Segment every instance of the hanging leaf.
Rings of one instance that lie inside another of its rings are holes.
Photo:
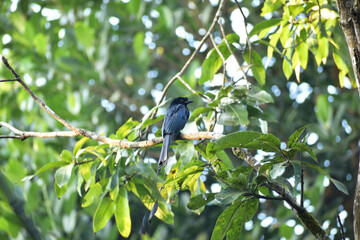
[[[72,171],[74,164],[72,163],[65,166],[64,166],[58,169],[55,173],[55,181],[57,185],[61,188],[62,187],[66,184],[67,184],[70,179]]]
[[[115,217],[116,223],[118,230],[122,236],[126,238],[130,235],[131,229],[131,225],[130,210],[127,191],[125,187],[124,186],[120,186],[119,194],[116,203]]]
[[[242,228],[245,222],[250,221],[257,210],[258,204],[258,199],[243,199],[243,197],[239,197],[237,200],[222,213],[217,220],[216,224],[211,237],[211,240],[222,240],[226,237],[227,240],[239,239],[239,235]]]
[[[266,74],[265,69],[260,56],[256,51],[252,50],[251,53],[251,63],[250,60],[250,51],[248,50],[244,52],[244,58],[247,63],[250,64],[250,67],[255,78],[260,85],[264,85],[265,83]]]
[[[115,202],[111,200],[111,198],[107,195],[105,195],[100,202],[98,206],[94,215],[93,223],[93,227],[94,233],[96,233],[100,230],[105,227],[107,223],[115,212]]]

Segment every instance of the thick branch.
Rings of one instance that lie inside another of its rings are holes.
[[[282,199],[286,201],[291,207],[298,217],[303,223],[306,228],[318,239],[325,240],[330,240],[325,231],[321,227],[321,226],[315,218],[303,207],[298,204],[295,198],[291,196],[291,195],[285,188],[278,184],[273,182],[269,182],[268,187],[272,189],[280,195]],[[233,153],[240,158],[244,160],[258,172],[261,166],[256,159],[242,149],[238,148],[233,148]]]
[[[163,138],[161,137],[151,139],[143,141],[132,142],[125,140],[119,140],[97,135],[96,133],[84,129],[80,129],[81,134],[77,134],[76,132],[72,131],[66,131],[44,132],[40,132],[22,131],[5,122],[0,122],[0,127],[5,127],[15,134],[15,136],[5,135],[0,135],[0,138],[16,138],[22,140],[24,140],[29,137],[49,138],[56,137],[73,137],[81,135],[85,137],[88,137],[99,142],[100,142],[114,146],[118,146],[124,148],[137,148],[150,147],[163,142]],[[197,133],[188,133],[180,134],[178,140],[189,140],[218,139],[224,135],[211,132],[199,132]]]
[[[35,95],[35,93],[30,90],[30,89],[21,78],[20,75],[15,72],[15,71],[8,62],[6,58],[3,56],[2,55],[2,60],[4,64],[10,71],[13,75],[14,75],[15,79],[11,79],[11,81],[16,80],[17,80],[30,95],[43,109],[58,121],[65,126],[70,129],[80,134],[80,130],[73,126],[69,123],[67,122],[59,116],[49,107],[40,99]]]
[[[360,101],[360,4],[358,0],[353,1],[341,0],[336,1],[338,8],[340,20],[340,24],[344,33],[347,42],[351,60],[357,86]],[[355,240],[360,240],[360,156],[359,159],[359,165],[358,172],[357,181],[354,198],[353,212],[354,218],[353,229],[354,227],[354,236]]]

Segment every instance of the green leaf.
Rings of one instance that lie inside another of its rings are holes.
[[[319,122],[325,129],[329,129],[331,124],[332,112],[332,108],[330,104],[326,95],[319,95],[317,98],[316,103],[316,107],[317,111],[316,112],[316,116]]]
[[[270,171],[270,177],[273,179],[275,179],[282,175],[285,171],[286,166],[286,162],[279,162],[281,163],[277,163],[273,164],[272,169]]]
[[[333,58],[338,69],[340,70],[339,75],[339,83],[340,87],[344,88],[344,78],[349,72],[349,70],[346,64],[346,63],[340,55],[335,51],[333,53]]]
[[[244,223],[252,219],[253,215],[256,213],[258,204],[258,199],[244,199],[240,197],[220,215],[217,221],[210,240],[223,240],[226,236],[226,240],[239,239],[239,235],[242,227]]]
[[[115,219],[118,230],[121,235],[126,238],[130,235],[131,229],[131,224],[130,211],[128,197],[127,191],[125,187],[120,185],[120,189],[118,197],[116,202]]]
[[[59,200],[61,197],[62,196],[66,193],[67,189],[67,184],[63,185],[65,186],[59,187],[56,182],[54,184],[55,191]]]
[[[165,5],[163,5],[158,8],[159,14],[158,21],[169,30],[171,30],[173,28],[174,24],[174,20],[172,11]]]
[[[305,42],[303,42],[303,39],[300,39],[301,42],[297,43],[295,44],[297,44],[295,48],[296,51],[298,56],[299,61],[303,69],[306,69],[308,61],[308,48]],[[307,34],[305,32],[306,36],[303,37],[306,38],[307,36]]]
[[[265,83],[266,74],[265,69],[263,65],[262,60],[260,56],[256,51],[252,50],[251,53],[251,62],[250,59],[250,51],[248,50],[244,52],[244,57],[245,61],[249,64],[253,74],[255,78],[260,85],[264,85]]]
[[[255,86],[252,86],[247,96],[247,100],[255,102],[260,105],[263,104],[269,103],[273,103],[274,101],[271,95],[267,92]]]
[[[302,164],[312,168],[316,170],[320,173],[324,175],[329,178],[330,181],[335,185],[337,189],[344,193],[344,194],[349,195],[348,191],[344,184],[337,180],[332,178],[327,172],[318,166],[310,163],[304,162],[302,162]]]
[[[85,149],[84,153],[86,152],[90,153],[94,155],[101,160],[104,166],[108,165],[107,164],[107,161],[106,160],[100,153],[95,150],[92,150],[92,149],[88,147],[88,148]]]
[[[67,101],[68,103],[68,109],[72,114],[76,115],[80,112],[81,108],[81,97],[79,93],[77,92],[70,92],[72,93],[68,93]]]
[[[179,144],[177,151],[178,151],[180,156],[182,166],[183,165],[185,165],[193,159],[195,152],[194,144],[191,141],[187,141],[187,142]]]
[[[90,138],[84,137],[78,141],[75,145],[73,151],[73,156],[78,157],[77,154],[78,152],[85,143],[89,140],[90,140]]]
[[[69,162],[67,163],[72,163],[72,156],[71,152],[67,150],[63,150],[60,155],[61,159],[64,161]]]
[[[289,79],[291,76],[293,72],[291,63],[285,58],[284,57],[282,66],[284,74],[287,80],[289,80]]]
[[[76,22],[74,26],[74,31],[75,35],[79,42],[80,42],[87,48],[94,47],[95,33],[94,29],[90,27],[83,22]]]
[[[103,192],[101,184],[98,181],[97,183],[91,186],[89,190],[86,194],[83,199],[83,203],[80,205],[84,208],[89,206],[93,203],[95,199],[99,197]]]
[[[282,5],[282,1],[280,0],[265,0],[263,8],[262,8],[260,16],[262,16],[262,17],[268,13],[270,13],[279,9]]]
[[[96,233],[100,230],[105,227],[107,223],[115,212],[115,202],[111,200],[111,198],[107,195],[105,195],[102,199],[98,206],[94,215],[93,223],[93,227],[94,233]]]
[[[305,12],[304,11],[304,4],[290,4],[292,5],[288,5],[290,15],[294,17],[295,17],[301,13]]]
[[[128,186],[128,190],[132,192],[143,202],[144,206],[150,210],[150,212],[152,208],[155,203],[155,201],[151,194],[151,190],[153,189],[153,183],[150,181],[145,181],[145,180],[134,177],[129,181]],[[173,224],[174,222],[174,215],[171,211],[171,210],[162,198],[160,194],[158,192],[155,194],[159,194],[158,209],[155,215],[158,218],[164,222],[168,224]]]
[[[208,53],[205,60],[204,61],[201,68],[201,75],[199,80],[199,84],[202,84],[212,79],[214,75],[220,68],[223,64],[223,62],[221,58],[215,48],[212,48]],[[230,55],[231,54],[224,40],[222,43],[218,45],[218,49],[222,54],[225,59],[226,60]],[[236,48],[232,46],[232,43],[238,43],[240,39],[238,35],[233,33],[226,36],[226,38],[228,42],[232,49],[233,50]]]
[[[322,37],[319,33],[318,38],[318,50],[316,51],[316,55],[315,57],[317,58],[325,64],[326,64],[326,60],[328,56],[329,52],[329,41],[324,37]]]
[[[39,54],[45,56],[47,49],[47,39],[45,35],[41,33],[37,33],[34,39],[34,45],[36,49]]]
[[[220,201],[222,203],[220,204],[226,205],[230,204],[240,197],[245,191],[235,188],[229,187],[222,190],[218,193],[215,196],[216,200]]]
[[[296,130],[289,138],[288,143],[287,141],[287,145],[290,149],[292,147],[293,143],[297,142],[297,141],[302,133],[305,132],[303,131],[311,125],[309,124],[307,125],[306,125]]]
[[[135,55],[138,59],[144,59],[146,53],[147,52],[143,50],[146,49],[144,39],[145,41],[145,36],[144,32],[139,32],[135,34],[133,42],[133,47]]]
[[[214,108],[208,107],[198,107],[200,108],[196,108],[192,113],[189,119],[189,120],[193,120],[201,114],[211,111],[214,111]]]
[[[187,206],[189,209],[194,210],[198,209],[204,206],[208,203],[215,199],[215,193],[207,193],[205,194],[201,194],[191,197]]]
[[[233,147],[236,147],[252,149],[260,149],[267,152],[280,152],[280,140],[272,134],[264,134],[256,132],[245,131],[243,132],[238,132],[229,134],[216,141],[213,150],[215,151]]]
[[[225,107],[227,107],[231,109],[236,117],[238,121],[241,125],[243,125],[247,126],[249,123],[248,116],[248,112],[245,104],[241,103],[237,104],[230,104]]]
[[[43,172],[53,168],[60,167],[70,164],[66,161],[54,161],[56,162],[51,162],[45,165],[36,171],[33,175],[27,176],[22,179],[22,181],[29,180],[30,180],[35,176]]]
[[[125,123],[117,130],[116,135],[118,139],[122,139],[124,138],[130,133],[131,129],[138,125],[141,122],[137,121],[133,121],[132,118],[129,118],[126,123]]]
[[[222,166],[222,170],[229,170],[227,169],[233,170],[234,168],[234,167],[231,160],[224,150],[221,150],[216,152],[216,157],[217,155],[218,159],[220,159],[223,164],[224,162],[223,168]]]
[[[251,30],[249,34],[249,38],[256,34],[257,34],[261,31],[265,30],[269,30],[271,27],[279,25],[282,20],[283,19],[275,19],[275,18],[273,19],[265,20],[255,25],[253,29]],[[259,38],[265,37],[263,36],[259,36]]]
[[[72,163],[58,169],[55,173],[55,181],[56,183],[60,188],[67,184],[70,179],[73,167],[74,167],[74,164]]]

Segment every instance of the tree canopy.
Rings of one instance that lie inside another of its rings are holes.
[[[360,13],[359,3],[355,1],[346,7],[342,1],[311,0],[197,1],[125,0],[79,1],[4,1],[0,2],[0,46],[2,58],[0,76],[0,239],[26,238],[43,239],[123,239],[225,239],[360,239],[360,186],[356,187],[358,173],[360,141],[359,94],[360,32],[356,23]],[[179,139],[171,145],[171,155],[165,168],[156,176],[157,164],[162,142],[161,126],[169,101],[177,96],[185,96],[194,101],[189,107],[191,115]],[[139,233],[143,218],[155,205],[159,205],[153,219],[145,227],[145,236]]]

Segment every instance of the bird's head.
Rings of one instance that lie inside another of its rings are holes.
[[[193,101],[188,99],[187,97],[178,97],[174,99],[173,99],[170,105],[179,104],[181,104],[186,105],[192,103]]]

